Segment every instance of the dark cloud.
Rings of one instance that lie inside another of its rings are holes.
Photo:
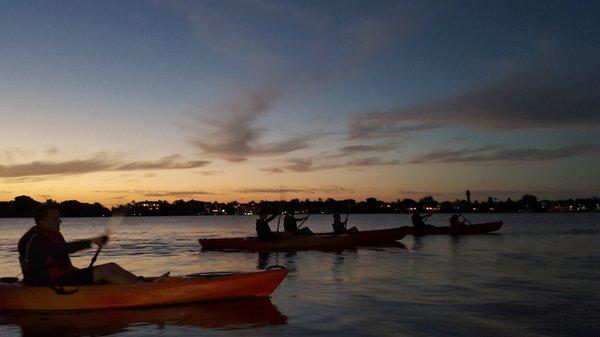
[[[82,160],[73,160],[61,162],[34,161],[26,164],[4,165],[0,165],[0,177],[5,178],[15,178],[32,176],[63,175],[77,174],[109,170],[114,167],[119,163],[110,157],[105,152],[96,154],[93,158]]]
[[[600,126],[600,68],[594,65],[582,70],[566,64],[564,68],[558,66],[516,71],[492,81],[481,87],[466,91],[443,99],[426,101],[409,107],[401,107],[387,111],[371,112],[355,115],[351,120],[349,130],[349,139],[386,137],[405,134],[409,132],[445,126],[464,127],[472,127],[486,129],[528,129],[552,127],[556,128],[576,126]]]
[[[392,160],[384,160],[380,158],[361,158],[363,159],[358,159],[347,161],[342,167],[357,168],[361,168],[373,166],[388,166],[395,165],[399,164],[399,160],[394,159]]]
[[[50,176],[63,176],[80,174],[103,171],[123,171],[153,169],[186,169],[202,167],[208,164],[208,161],[186,161],[179,155],[173,155],[165,157],[155,161],[139,161],[124,163],[105,152],[101,152],[88,159],[63,161],[64,162],[36,161],[24,164],[6,165],[0,165],[0,178],[7,178],[9,182],[25,182],[45,180]]]
[[[272,173],[295,172],[307,172],[331,169],[343,168],[354,169],[360,169],[375,166],[385,166],[396,165],[400,163],[398,160],[383,160],[380,158],[363,158],[337,162],[335,163],[324,163],[308,158],[295,158],[291,159],[286,159],[284,165],[277,167],[271,167],[260,169],[266,172]]]
[[[127,163],[119,166],[113,170],[120,171],[137,170],[160,169],[186,169],[202,167],[208,165],[211,161],[185,161],[181,155],[173,155],[169,155],[154,161],[139,161]]]
[[[214,155],[232,162],[243,161],[252,156],[275,156],[306,148],[309,141],[314,135],[293,136],[279,141],[266,142],[262,141],[265,130],[256,126],[257,120],[268,112],[276,95],[265,91],[252,91],[238,94],[226,108],[216,111],[211,117],[203,116],[196,118],[200,123],[197,135],[193,142],[197,146],[206,154]]]
[[[352,145],[350,146],[346,146],[339,149],[338,148],[337,153],[328,156],[331,157],[340,157],[351,156],[356,154],[360,154],[372,152],[384,152],[389,151],[394,149],[395,147],[391,145]]]
[[[412,158],[409,162],[414,164],[431,163],[455,163],[478,162],[504,162],[547,161],[563,159],[573,157],[600,153],[600,144],[587,144],[585,145],[570,145],[552,149],[520,148],[508,149],[495,146],[488,146],[470,149],[446,150],[435,151],[419,156]]]

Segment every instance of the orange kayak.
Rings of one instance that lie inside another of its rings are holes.
[[[288,271],[283,268],[264,271],[224,275],[205,275],[178,277],[170,277],[160,282],[150,282],[122,285],[108,285],[64,286],[66,292],[77,291],[71,294],[60,295],[51,288],[43,286],[26,286],[19,283],[0,283],[0,310],[82,310],[154,306],[205,301],[212,301],[230,299],[260,297],[267,297],[273,292],[286,276]]]
[[[259,240],[254,237],[222,238],[202,238],[198,240],[201,245],[203,250],[238,250],[263,252],[274,251],[286,251],[309,250],[313,249],[328,250],[346,249],[361,246],[379,245],[392,243],[403,238],[409,232],[404,228],[390,228],[392,229],[371,230],[348,234],[318,233],[311,235],[291,237],[283,237],[275,240],[263,241]]]

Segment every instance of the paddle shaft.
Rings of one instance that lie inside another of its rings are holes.
[[[458,215],[464,219],[468,224],[472,225],[472,223],[465,217],[459,212]]]
[[[95,263],[100,252],[102,248],[102,246],[99,246],[98,249],[97,249],[95,254],[91,260],[90,264],[89,264],[88,268],[91,268],[94,264]]]
[[[279,216],[277,226],[276,232],[279,232],[280,225],[281,215],[280,213]]]
[[[304,219],[301,223],[297,228],[300,229],[308,218],[309,218],[311,214],[310,214],[305,218]]]

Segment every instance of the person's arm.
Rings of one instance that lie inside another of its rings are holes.
[[[39,235],[35,235],[31,240],[29,247],[29,256],[45,256],[50,255],[55,256],[69,254],[82,250],[86,249],[91,248],[92,240],[83,240],[60,244],[52,244],[45,238]]]

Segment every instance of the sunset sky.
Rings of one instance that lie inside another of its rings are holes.
[[[182,199],[237,201],[303,198],[377,198],[387,200],[432,196],[445,201],[463,197],[468,188],[476,199],[517,197],[530,192],[544,198],[587,197],[600,194],[600,1],[496,1],[435,2],[423,1],[247,1],[3,1],[0,5],[0,201],[24,194],[39,199],[99,201],[108,206],[135,200]]]

